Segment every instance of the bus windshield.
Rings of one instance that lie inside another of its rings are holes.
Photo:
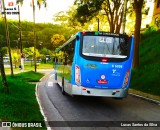
[[[129,44],[128,46],[128,41],[126,41],[126,37],[109,36],[83,36],[82,54],[85,56],[99,57],[116,58],[126,58],[128,54]]]

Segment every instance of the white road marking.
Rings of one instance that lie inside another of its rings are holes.
[[[48,87],[53,87],[53,82],[48,82]]]
[[[50,78],[54,76],[55,75],[53,74],[48,77]]]

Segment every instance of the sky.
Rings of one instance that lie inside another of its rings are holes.
[[[35,22],[37,23],[41,22],[42,23],[49,23],[47,22],[53,23],[53,20],[52,19],[54,14],[55,14],[61,11],[65,11],[70,7],[68,6],[72,6],[74,2],[74,0],[47,0],[47,7],[45,8],[42,6],[40,10],[39,9],[36,5],[36,10],[35,14],[36,14]],[[24,2],[22,6],[20,6],[21,21],[22,20],[33,21],[33,15],[32,11],[33,11],[31,6],[30,5],[30,4],[32,0],[24,0]],[[8,6],[8,3],[13,1],[14,5],[16,0],[5,0],[5,4],[6,8],[10,8],[15,7],[15,5],[13,6]],[[7,18],[13,19],[17,19],[18,21],[18,15],[9,14],[8,13]],[[36,0],[35,1],[35,6],[36,4]]]

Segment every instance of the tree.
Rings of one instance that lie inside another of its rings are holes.
[[[3,37],[4,36],[0,35],[0,68],[2,80],[2,85],[4,89],[5,94],[6,93],[9,93],[8,85],[7,82],[4,68],[3,57],[2,47],[1,44],[2,46],[2,41]]]
[[[35,26],[35,7],[34,0],[32,0],[31,6],[33,7],[33,19],[34,27],[33,25],[34,39],[34,59],[35,73],[36,71],[36,39]],[[43,4],[45,8],[47,5],[46,0],[37,0],[37,4],[40,10],[42,4]],[[22,3],[22,5],[24,0],[17,0],[17,3]]]
[[[17,67],[18,59],[21,57],[16,53],[18,52],[12,52],[12,56],[13,62],[15,65],[15,69]]]
[[[56,23],[57,22],[63,26],[63,30],[65,33],[62,34],[67,38],[65,39],[69,39],[71,35],[72,33],[72,35],[79,31],[83,31],[86,30],[90,31],[97,30],[98,25],[97,21],[98,21],[97,19],[99,19],[100,22],[99,23],[99,28],[105,31],[109,31],[108,24],[106,22],[106,17],[103,16],[105,15],[99,15],[95,17],[94,16],[91,20],[84,23],[83,24],[76,19],[75,19],[74,15],[75,17],[77,10],[76,12],[76,7],[74,4],[73,6],[69,8],[70,9],[65,12],[63,11],[57,13],[57,14],[54,15],[53,19]],[[67,30],[65,32],[65,27]]]
[[[134,47],[134,55],[133,68],[136,68],[139,64],[139,50],[140,36],[141,21],[142,19],[142,10],[144,2],[144,0],[134,0],[133,6],[136,16],[136,18],[135,22],[136,20],[135,25],[134,36],[135,40]]]
[[[33,59],[34,55],[34,47],[28,47],[30,48],[25,48],[23,49],[23,53],[26,58]],[[40,55],[38,49],[36,49],[36,54],[38,58]]]
[[[123,12],[124,0],[93,0],[87,1],[89,0],[76,0],[75,3],[76,4],[80,3],[77,9],[77,14],[75,16],[80,22],[84,23],[91,20],[91,19],[99,14],[100,15],[105,15],[109,24],[110,28],[110,32],[114,33],[118,33],[120,32],[121,24],[122,24]],[[104,12],[103,14],[101,13],[102,11]]]
[[[13,72],[12,59],[11,53],[10,40],[10,35],[9,31],[8,24],[6,16],[5,5],[4,0],[2,0],[4,13],[4,20],[6,35],[6,39],[9,53],[10,61],[11,73],[12,77],[14,75]]]
[[[25,57],[25,58],[29,58],[31,61],[31,67],[32,65],[32,61],[34,57],[34,53],[36,53],[36,56],[39,57],[40,57],[39,50],[38,52],[37,48],[35,52],[34,47],[28,47],[30,48],[25,48],[23,49],[23,53]]]
[[[8,47],[3,47],[1,48],[3,56],[7,54],[8,52]]]
[[[61,45],[66,41],[64,36],[59,34],[56,34],[52,36],[51,41],[51,42],[55,48]]]
[[[62,51],[57,51],[59,52],[55,52],[54,55],[55,59],[58,59],[57,63],[58,62],[63,62],[64,60],[64,52]]]
[[[46,55],[49,55],[50,53],[50,51],[46,48],[44,48],[40,50],[40,57],[41,57],[43,62],[46,63]]]
[[[76,33],[78,31],[83,30],[83,27],[81,23],[76,19],[74,17],[76,14],[76,10],[75,6],[73,6],[69,8],[66,12],[62,11],[61,11],[54,15],[53,19],[54,21],[59,23],[63,26],[70,29],[68,30],[70,31],[68,31],[64,33],[69,33],[71,32]]]

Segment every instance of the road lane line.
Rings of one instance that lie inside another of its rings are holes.
[[[53,74],[48,77],[50,78],[54,76],[55,75]]]

